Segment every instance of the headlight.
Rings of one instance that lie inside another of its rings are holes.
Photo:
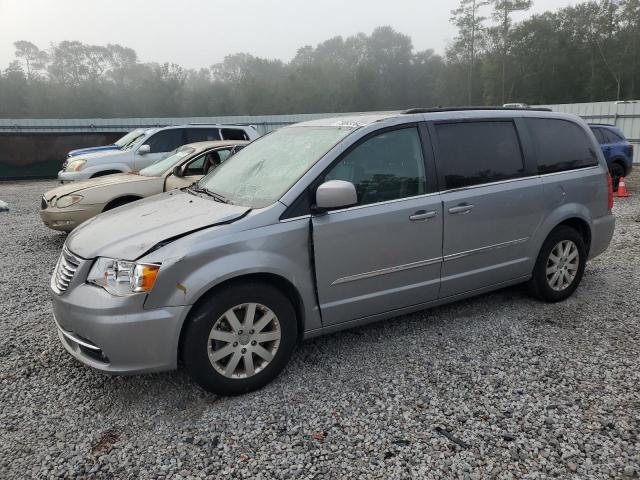
[[[80,160],[74,160],[69,162],[66,167],[65,171],[68,172],[76,172],[81,171],[85,164],[86,164],[86,160]]]
[[[100,257],[95,262],[88,276],[87,281],[103,288],[112,295],[122,296],[151,291],[155,283],[158,272],[160,268],[160,264],[146,264],[108,258]]]
[[[81,201],[84,198],[80,195],[67,195],[61,197],[53,202],[56,208],[65,208],[70,206]]]

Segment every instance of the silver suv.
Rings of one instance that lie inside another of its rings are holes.
[[[98,215],[69,235],[51,281],[55,319],[64,347],[83,364],[115,374],[175,369],[180,361],[203,388],[221,394],[235,394],[259,388],[274,378],[284,367],[299,340],[469,297],[525,281],[535,297],[552,302],[564,300],[579,286],[587,260],[606,250],[614,230],[611,183],[604,158],[589,127],[577,117],[536,110],[415,110],[402,113],[319,120],[283,128],[255,141],[191,187],[162,194]]]

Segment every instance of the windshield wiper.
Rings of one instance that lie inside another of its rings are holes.
[[[211,191],[203,187],[200,187],[195,184],[185,188],[197,193],[203,193],[211,197],[216,201],[227,204],[232,204],[232,202],[222,195]]]

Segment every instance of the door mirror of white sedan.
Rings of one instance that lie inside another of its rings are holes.
[[[177,177],[182,177],[184,172],[183,171],[182,166],[178,165],[179,166],[175,166],[172,171],[172,174]]]
[[[150,153],[151,150],[149,145],[147,144],[141,145],[138,149],[137,153],[140,155],[144,155]]]
[[[320,211],[324,210],[349,207],[357,204],[358,202],[355,186],[350,182],[339,180],[332,180],[324,183],[319,186],[316,192],[316,210]]]

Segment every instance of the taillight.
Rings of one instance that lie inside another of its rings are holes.
[[[611,176],[610,173],[607,173],[607,178],[608,198],[608,208],[610,211],[613,207],[614,200],[613,199],[613,181]]]

